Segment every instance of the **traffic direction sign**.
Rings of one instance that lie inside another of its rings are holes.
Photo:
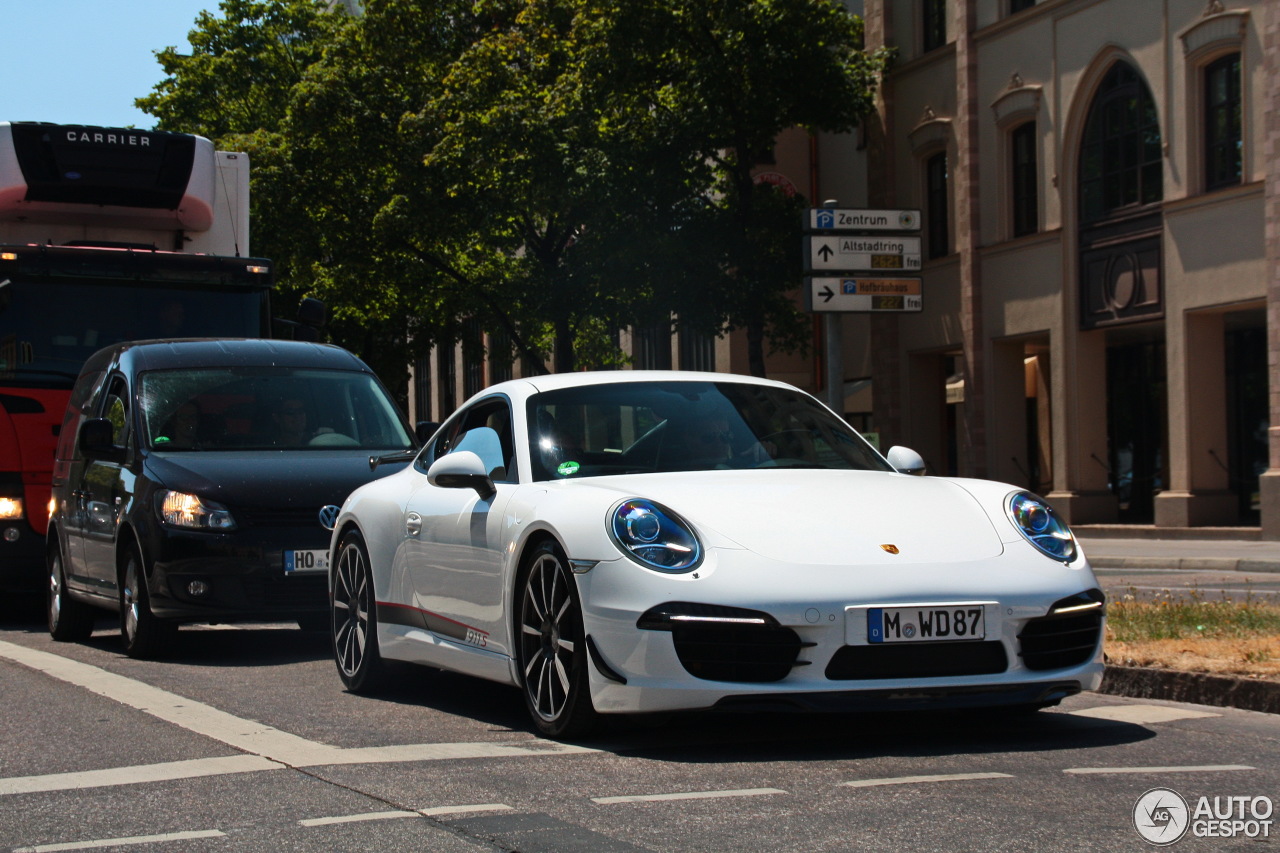
[[[919,237],[841,235],[816,235],[805,238],[806,246],[805,256],[806,270],[866,271],[919,270],[921,266],[921,241]]]
[[[820,312],[922,312],[922,280],[918,278],[824,277],[808,277],[805,292],[808,311]]]
[[[805,226],[807,230],[818,231],[842,230],[855,231],[919,231],[921,219],[919,209],[855,209],[811,208],[806,211]]]

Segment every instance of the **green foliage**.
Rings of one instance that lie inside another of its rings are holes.
[[[678,324],[707,334],[746,328],[755,372],[762,373],[765,340],[784,350],[804,345],[808,325],[791,295],[800,282],[800,209],[805,203],[753,182],[752,169],[785,128],[848,131],[868,109],[884,57],[861,51],[861,23],[836,0],[396,0],[368,0],[359,19],[328,12],[325,0],[222,0],[222,19],[203,13],[192,36],[193,54],[157,53],[169,77],[138,103],[170,129],[198,132],[249,151],[254,159],[254,250],[275,258],[293,294],[316,294],[330,303],[332,336],[370,361],[394,388],[408,363],[433,344],[458,340],[466,320],[508,337],[517,352],[536,362],[552,351],[556,371],[619,363],[613,331],[678,315]]]
[[[193,53],[185,56],[172,45],[156,51],[156,57],[167,76],[152,93],[135,101],[137,107],[159,119],[158,129],[199,134],[220,142],[233,135],[279,130],[293,90],[309,67],[318,60],[325,46],[349,21],[345,16],[328,13],[328,0],[220,0],[221,17],[202,10],[189,37]]]

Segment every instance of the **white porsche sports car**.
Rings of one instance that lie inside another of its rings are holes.
[[[1045,500],[1016,487],[991,481],[914,476],[925,467],[916,453],[895,447],[886,459],[818,400],[784,383],[726,374],[621,371],[553,375],[498,383],[465,403],[405,469],[359,488],[347,498],[333,526],[330,578],[333,646],[340,677],[351,692],[369,692],[386,682],[385,660],[416,662],[520,686],[536,727],[553,738],[580,735],[602,714],[747,707],[847,710],[951,706],[1046,707],[1082,690],[1096,689],[1101,679],[1104,596],[1076,540]]]

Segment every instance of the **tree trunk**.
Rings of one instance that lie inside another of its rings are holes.
[[[764,347],[765,332],[763,320],[751,320],[747,326],[748,364],[751,375],[761,378],[766,378]]]
[[[571,372],[575,369],[574,336],[572,327],[567,317],[559,317],[554,321],[555,344],[554,342],[553,368],[555,373],[564,373]]]

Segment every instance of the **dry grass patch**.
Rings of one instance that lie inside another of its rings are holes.
[[[1133,590],[1109,602],[1107,628],[1104,648],[1110,663],[1262,678],[1280,680],[1280,605],[1246,594],[1243,598],[1224,596],[1211,600],[1195,589],[1162,592],[1153,599],[1140,601]]]

